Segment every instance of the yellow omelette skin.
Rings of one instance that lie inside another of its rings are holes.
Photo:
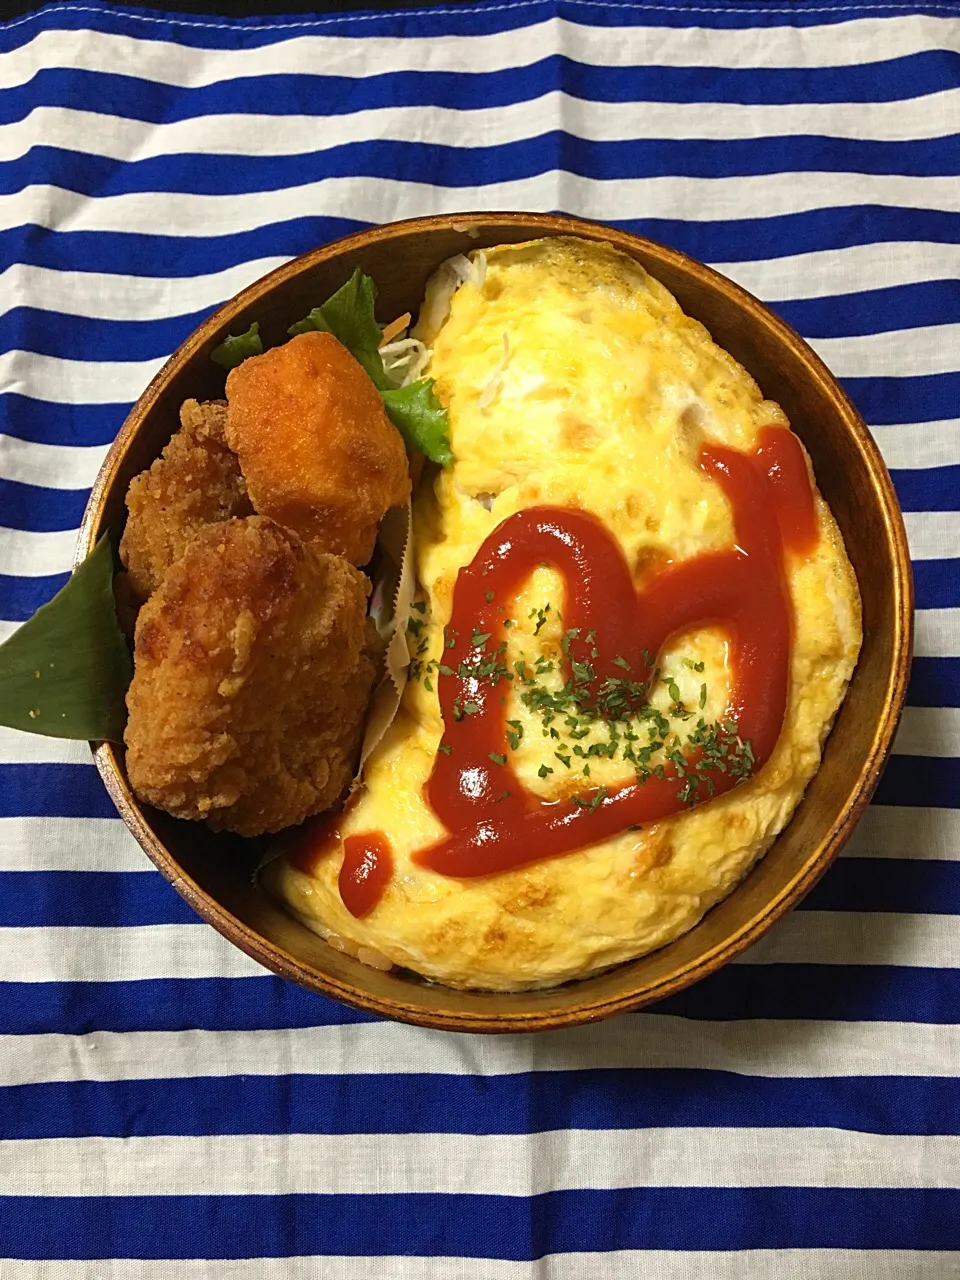
[[[520,509],[545,503],[587,510],[602,519],[640,575],[664,563],[732,545],[730,503],[697,463],[698,448],[706,440],[750,451],[763,425],[788,423],[778,405],[764,399],[753,380],[641,267],[608,246],[564,237],[489,250],[483,284],[463,284],[435,336],[429,370],[449,411],[454,462],[416,495],[414,525],[428,658],[441,660],[455,577],[502,520]],[[343,835],[383,831],[394,849],[395,876],[377,908],[358,921],[345,910],[336,887],[343,853],[330,853],[308,876],[280,860],[267,868],[267,882],[302,921],[346,950],[365,948],[437,981],[458,987],[520,991],[583,977],[661,947],[686,931],[733,888],[784,827],[819,764],[821,748],[857,661],[861,632],[858,586],[833,517],[817,493],[821,540],[810,558],[789,557],[787,576],[795,612],[789,704],[778,747],[764,769],[744,785],[709,803],[578,852],[496,876],[470,880],[446,879],[412,863],[410,856],[444,834],[423,793],[443,730],[436,692],[419,679],[408,683],[399,715],[367,765],[365,791],[342,825]],[[524,730],[510,761],[528,790],[548,798],[626,782],[634,775],[622,760],[591,761],[591,778],[558,761],[539,721],[512,690],[508,713]],[[563,630],[563,583],[553,571],[539,566],[518,598],[504,606],[510,619],[508,662],[556,656]],[[689,706],[695,707],[705,683],[707,721],[723,716],[728,689],[725,636],[704,629],[674,642],[664,661]],[[538,608],[548,617],[534,636]],[[704,662],[702,675],[681,662]],[[666,710],[669,700],[663,689],[655,700]],[[555,772],[538,777],[544,762]]]

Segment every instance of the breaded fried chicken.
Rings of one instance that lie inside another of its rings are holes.
[[[127,695],[126,764],[131,785],[140,798],[181,818],[206,819],[210,826],[252,836],[283,829],[333,805],[353,775],[366,707],[375,675],[375,663],[365,650],[367,579],[344,559],[318,552],[270,519],[254,516],[202,529],[141,610],[136,627],[135,674]]]
[[[358,566],[367,563],[372,555],[378,524],[388,508],[405,503],[410,491],[408,462],[402,437],[387,417],[381,397],[371,379],[350,352],[332,334],[310,331],[246,361],[231,371],[225,384],[228,403],[227,440],[238,455],[254,509],[280,522],[323,550],[342,555]]]
[[[128,517],[119,554],[129,573],[129,584],[139,599],[145,601],[158,586],[167,568],[180,557],[190,540],[207,525],[252,513],[237,456],[228,448],[225,437],[226,405],[223,401],[202,403],[187,399],[180,409],[181,429],[174,434],[158,460],[131,482],[127,496]]]

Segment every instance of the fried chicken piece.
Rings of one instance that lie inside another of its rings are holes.
[[[367,563],[372,555],[378,524],[388,508],[404,503],[410,492],[408,462],[402,437],[390,421],[374,383],[346,347],[330,334],[312,330],[244,362],[229,373],[226,384],[228,405],[227,440],[238,455],[254,508],[297,532],[323,550],[342,555],[358,566]]]
[[[140,612],[135,636],[135,674],[127,695],[126,763],[130,784],[141,799],[181,818],[205,819],[211,827],[253,836],[292,826],[333,805],[353,776],[366,708],[375,676],[375,662],[365,647],[367,579],[344,559],[313,550],[295,534],[265,517],[251,516],[201,530]]]
[[[146,600],[158,586],[167,568],[180,557],[190,540],[205,526],[252,513],[238,459],[225,443],[226,403],[222,401],[199,403],[193,399],[185,401],[180,410],[181,426],[153,465],[132,480],[127,495],[128,518],[120,547],[120,557],[129,574],[129,585],[140,600]]]

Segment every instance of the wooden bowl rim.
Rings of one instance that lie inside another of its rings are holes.
[[[353,983],[317,971],[239,920],[188,875],[147,824],[120,765],[116,748],[110,743],[91,743],[97,768],[121,817],[155,866],[198,914],[247,955],[279,975],[364,1012],[433,1029],[489,1033],[562,1029],[634,1010],[677,993],[719,969],[747,949],[806,895],[841,850],[871,799],[891,749],[905,700],[913,645],[913,578],[903,518],[886,465],[864,420],[817,354],[794,330],[745,289],[687,254],[649,239],[583,219],[552,214],[474,210],[401,220],[354,232],[290,260],[248,286],[216,310],[177,349],[157,373],[128,414],[98,473],[81,522],[75,564],[82,562],[100,536],[105,503],[128,448],[171,378],[214,338],[229,328],[234,317],[287,281],[346,252],[357,251],[397,234],[458,230],[471,224],[531,228],[531,237],[569,235],[603,240],[629,253],[641,249],[646,256],[698,279],[732,306],[751,315],[799,359],[833,405],[836,416],[856,444],[873,483],[893,564],[893,664],[886,698],[868,751],[837,821],[783,889],[732,934],[668,976],[562,1010],[508,1011],[501,1014],[424,1008],[416,1002],[378,996]],[[491,993],[522,1005],[525,993]]]

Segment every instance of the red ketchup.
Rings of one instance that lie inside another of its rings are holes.
[[[426,788],[427,800],[450,834],[413,856],[416,863],[460,879],[493,874],[571,852],[603,840],[631,826],[663,819],[687,807],[679,795],[677,766],[607,793],[594,792],[595,803],[575,805],[568,800],[543,801],[525,791],[506,757],[506,681],[459,673],[460,667],[484,662],[504,637],[504,605],[539,563],[551,564],[566,580],[565,627],[593,634],[589,645],[581,638],[570,643],[571,662],[591,660],[597,681],[624,675],[619,659],[628,662],[632,681],[648,681],[661,650],[670,639],[710,624],[725,629],[730,643],[732,686],[726,718],[736,720],[739,739],[750,743],[757,770],[770,758],[782,729],[788,693],[793,616],[784,563],[785,552],[803,555],[813,550],[820,534],[803,449],[789,430],[767,426],[753,455],[718,445],[702,446],[699,467],[719,485],[734,509],[735,546],[664,567],[638,592],[618,543],[599,520],[581,511],[545,506],[522,510],[502,522],[458,575],[443,661],[452,674],[437,678],[448,752],[439,752]],[[731,773],[713,769],[702,773],[718,796],[736,784]],[[381,836],[351,838],[373,843]]]
[[[288,836],[280,838],[280,847],[291,866],[307,875],[313,875],[321,861],[342,847],[344,854],[338,881],[341,899],[351,914],[358,918],[368,914],[380,901],[392,877],[393,867],[392,849],[385,833],[378,832],[342,837],[341,824],[358,799],[356,791],[343,808],[333,814],[327,813],[308,820]]]
[[[365,916],[379,903],[392,877],[393,867],[392,849],[385,835],[379,832],[347,836],[343,842],[344,856],[338,883],[341,898],[348,911],[355,917]]]

